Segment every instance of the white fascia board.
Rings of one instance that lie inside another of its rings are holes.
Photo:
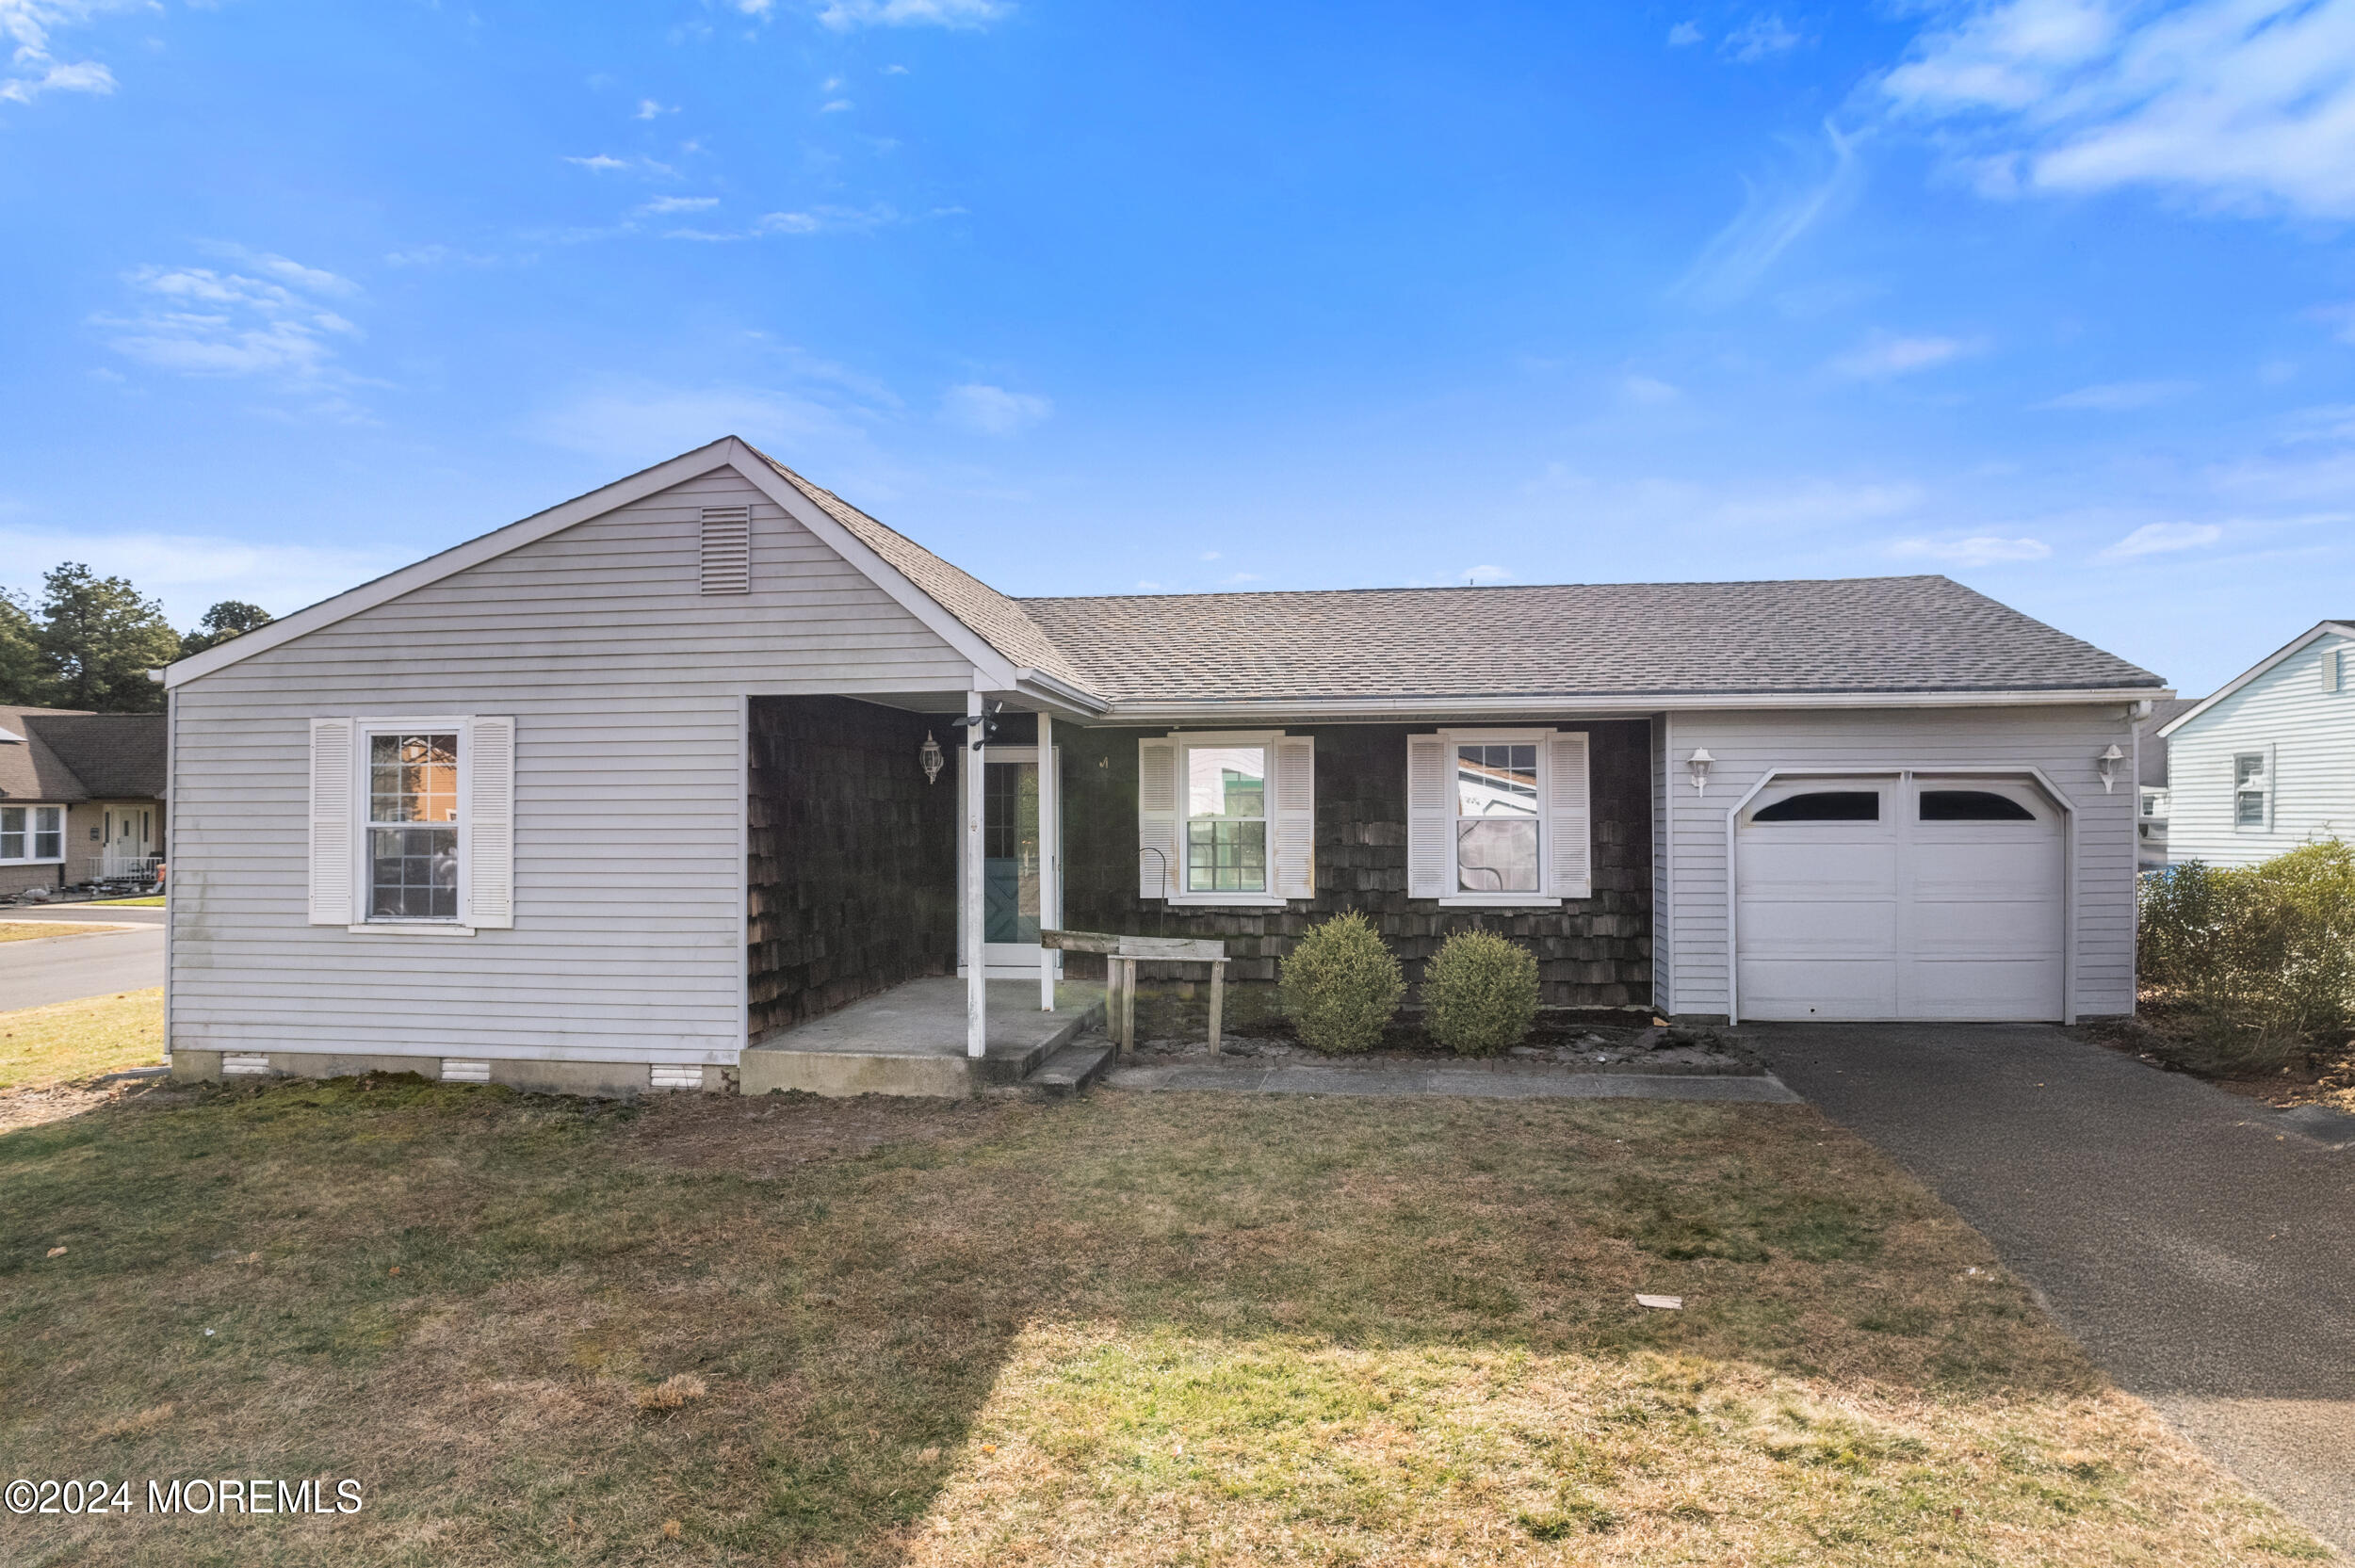
[[[1001,652],[922,590],[790,483],[746,444],[732,436],[718,444],[739,472],[795,520],[859,571],[973,664],[986,689],[1011,689],[1016,685],[1017,671]]]
[[[1115,702],[1106,714],[1106,722],[1163,725],[1230,724],[1243,718],[1271,723],[1329,721],[1554,720],[1567,716],[1646,717],[1672,711],[1925,708],[2099,705],[2145,702],[2172,695],[2168,688],[2127,687],[2019,691],[1662,694],[1602,695],[1588,693],[1516,697],[1300,700],[1284,699],[1210,703]]]
[[[1109,707],[1105,700],[1036,669],[1026,667],[1015,671],[1014,689],[1024,696],[1039,701],[1059,716],[1082,720],[1101,717]]]
[[[707,445],[564,503],[452,547],[169,666],[163,674],[166,688],[176,687],[567,528],[729,464],[733,437]]]
[[[2193,707],[2160,727],[2156,734],[2162,738],[2169,738],[2180,729],[2209,712],[2215,705],[2240,690],[2320,638],[2330,635],[2355,638],[2355,624],[2327,621],[2319,623],[2250,668]]]

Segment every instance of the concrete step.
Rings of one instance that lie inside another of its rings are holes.
[[[1114,1046],[1098,1039],[1066,1043],[1023,1082],[1023,1087],[1038,1090],[1053,1096],[1080,1093],[1106,1072],[1114,1058]]]

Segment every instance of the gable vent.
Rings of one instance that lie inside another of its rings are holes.
[[[750,589],[750,512],[748,507],[704,508],[701,514],[700,588],[703,594],[745,593]]]

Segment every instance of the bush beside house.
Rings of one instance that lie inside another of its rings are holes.
[[[1282,962],[1279,980],[1284,1007],[1303,1043],[1326,1055],[1366,1052],[1378,1043],[1406,991],[1399,962],[1362,913],[1351,910],[1311,928]]]
[[[1434,1041],[1462,1056],[1491,1056],[1521,1042],[1534,1024],[1539,1005],[1538,968],[1534,955],[1517,943],[1485,930],[1469,930],[1452,934],[1428,964],[1422,987],[1426,1029]]]
[[[2338,1047],[2355,1026],[2355,848],[2334,841],[2309,845],[2250,867],[2218,867],[2189,861],[2142,880],[2137,950],[2141,978],[2155,1010],[2180,1016],[2206,1059],[2182,1064],[2228,1073],[2282,1066],[2315,1050]]]

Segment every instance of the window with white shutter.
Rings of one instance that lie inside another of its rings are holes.
[[[1464,906],[1524,906],[1591,897],[1591,849],[1587,739],[1584,732],[1521,731],[1447,731],[1407,737],[1408,896]]]
[[[1242,733],[1186,733],[1139,741],[1140,895],[1185,906],[1272,906],[1314,894],[1314,740],[1273,732]]]
[[[328,719],[312,721],[309,828],[309,922],[362,929],[448,930],[462,933],[513,925],[513,719],[469,716],[409,719]]]

